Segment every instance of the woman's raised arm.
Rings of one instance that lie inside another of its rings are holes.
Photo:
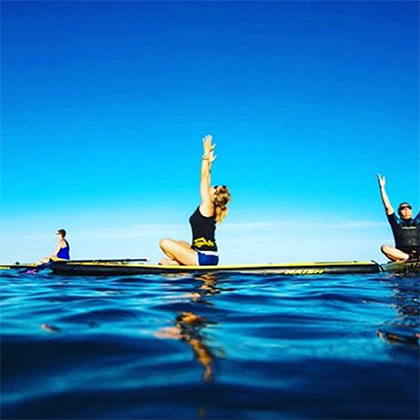
[[[217,158],[214,154],[214,150],[216,145],[212,143],[212,135],[206,135],[203,139],[203,146],[204,152],[202,158],[201,170],[200,185],[200,194],[201,198],[200,211],[203,215],[209,217],[214,214],[214,206],[212,198],[211,189],[211,168],[213,161]]]

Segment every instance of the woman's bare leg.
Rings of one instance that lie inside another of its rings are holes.
[[[393,261],[404,261],[408,260],[410,256],[409,255],[394,247],[392,247],[388,245],[383,245],[381,248],[382,253],[388,258]]]
[[[191,245],[184,241],[177,241],[167,238],[165,238],[160,241],[160,247],[162,250],[173,262],[170,262],[166,259],[164,259],[160,262],[166,264],[171,264],[176,265],[176,263],[183,265],[197,265],[197,253],[189,246]]]
[[[176,242],[178,242],[178,243],[183,245],[189,248],[191,248],[191,244],[185,241],[181,240],[180,240]]]

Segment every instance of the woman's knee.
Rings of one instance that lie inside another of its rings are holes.
[[[174,241],[172,239],[166,238],[164,238],[160,240],[159,245],[161,249],[168,249]]]
[[[381,248],[382,253],[386,254],[387,253],[389,252],[390,248],[390,246],[388,245],[382,245]]]

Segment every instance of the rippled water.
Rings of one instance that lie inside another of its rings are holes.
[[[34,275],[3,275],[1,281],[1,364],[2,418],[55,419],[188,419],[192,418],[229,419],[255,418],[262,419],[413,419],[419,417],[419,348],[416,334],[420,331],[419,310],[419,276],[358,275],[301,277],[241,275],[156,276],[72,278],[39,273]]]

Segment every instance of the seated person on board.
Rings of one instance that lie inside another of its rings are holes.
[[[69,260],[70,258],[70,247],[68,241],[65,239],[66,235],[66,231],[63,229],[61,229],[57,231],[57,235],[59,238],[59,242],[57,247],[53,254],[52,253],[50,257],[45,258],[40,262],[42,263],[48,263],[51,259],[56,260]]]
[[[385,189],[385,178],[378,174],[378,180],[381,196],[394,237],[395,243],[395,247],[388,245],[382,245],[381,250],[391,261],[405,261],[409,259],[418,259],[419,255],[420,241],[419,237],[420,231],[420,212],[413,220],[412,215],[413,214],[411,205],[406,202],[401,203],[398,208],[398,217],[391,204]]]
[[[220,223],[228,213],[227,204],[232,200],[227,186],[211,186],[211,170],[212,162],[217,158],[213,155],[215,146],[212,143],[212,135],[206,135],[203,140],[204,153],[202,157],[201,170],[200,189],[201,203],[189,219],[191,225],[193,238],[192,245],[186,242],[165,238],[160,241],[160,247],[167,257],[161,260],[160,264],[169,265],[217,265],[219,260],[215,236],[216,224]]]

